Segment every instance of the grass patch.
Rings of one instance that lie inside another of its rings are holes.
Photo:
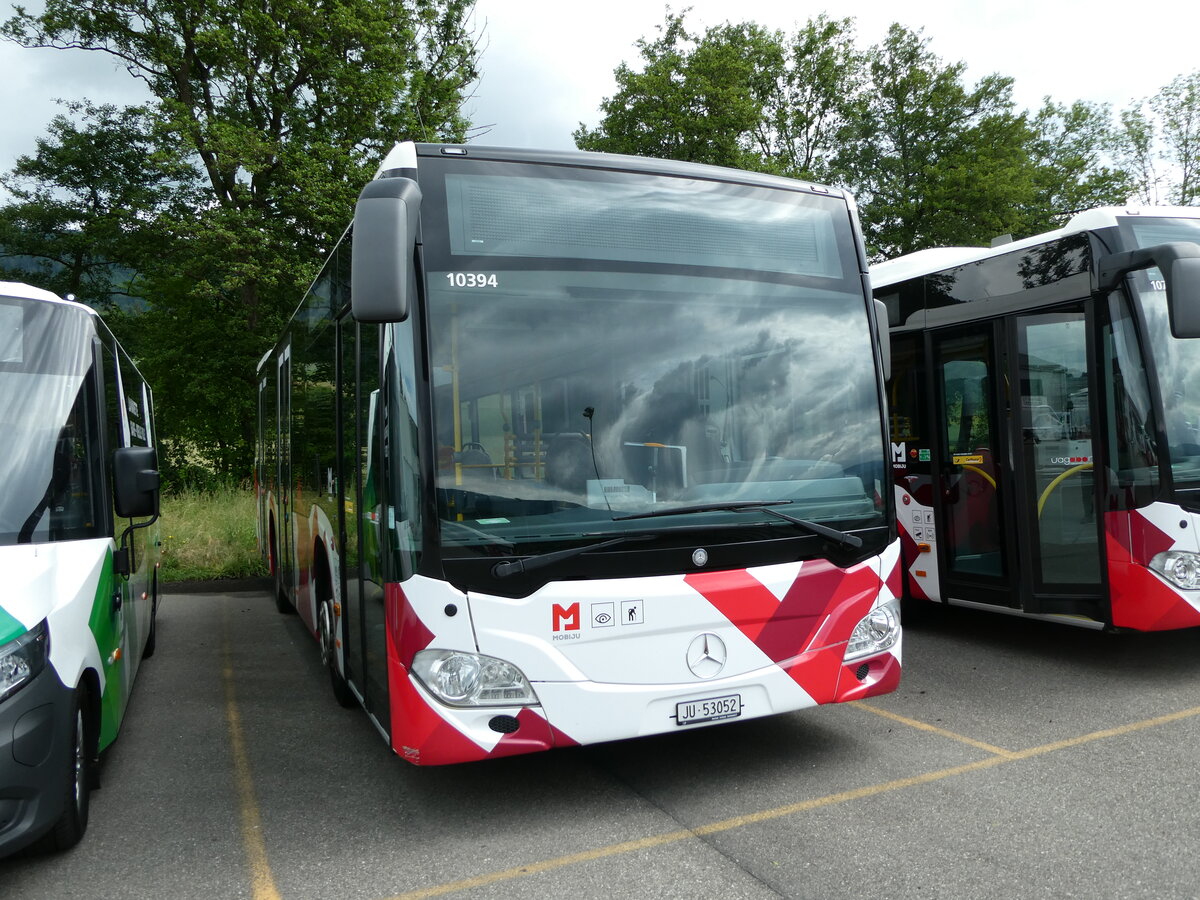
[[[256,509],[253,491],[230,487],[211,491],[186,490],[163,495],[161,503],[160,534],[162,542],[162,560],[160,579],[166,583],[189,580],[258,577],[268,574],[256,547]]]

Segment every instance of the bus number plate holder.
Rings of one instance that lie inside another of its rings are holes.
[[[676,725],[681,726],[698,724],[737,718],[742,714],[742,699],[739,693],[676,703]]]

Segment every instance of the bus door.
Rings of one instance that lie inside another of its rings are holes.
[[[1016,315],[987,324],[938,331],[931,337],[936,387],[939,486],[936,532],[944,598],[993,604],[1044,614],[1082,614],[1102,618],[1101,535],[1096,509],[1091,429],[1093,393],[1090,389],[1089,327],[1084,310]]]
[[[939,558],[941,598],[1013,606],[1018,604],[1010,583],[1015,567],[1006,533],[1010,516],[1004,497],[1011,479],[1009,436],[1003,424],[1003,382],[995,376],[1003,370],[1002,338],[996,323],[937,331],[932,334],[932,370],[935,376],[934,411],[936,488],[933,492],[936,524],[934,550]]]
[[[1013,416],[1019,439],[1017,460],[1020,482],[1017,508],[1026,612],[1087,615],[1099,619],[1107,618],[1104,606],[1102,516],[1097,513],[1096,472],[1104,469],[1096,466],[1092,427],[1097,391],[1092,390],[1094,367],[1090,350],[1088,315],[1081,306],[1069,310],[1013,316],[1011,334],[1017,348],[1015,357],[1018,416]]]
[[[280,520],[277,538],[279,543],[280,583],[294,600],[298,581],[296,569],[292,515],[292,498],[293,490],[291,457],[291,349],[290,344],[281,353],[278,364],[277,392],[278,440],[277,466],[278,504]]]

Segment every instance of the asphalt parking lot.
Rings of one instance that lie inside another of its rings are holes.
[[[414,768],[392,756],[364,714],[335,705],[313,643],[296,617],[279,616],[266,592],[167,595],[160,610],[158,652],[142,671],[120,739],[105,759],[88,834],[77,850],[56,857],[21,855],[0,862],[0,896],[7,898],[292,898],[543,897],[888,897],[1200,897],[1198,762],[1200,737],[1200,632],[1112,635],[955,610],[906,630],[902,687],[886,698],[679,734],[448,768]]]

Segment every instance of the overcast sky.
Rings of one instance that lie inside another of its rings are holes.
[[[673,5],[677,9],[692,7],[687,19],[694,27],[748,20],[789,31],[826,9],[832,17],[854,17],[861,46],[879,42],[893,21],[925,32],[933,52],[945,62],[966,61],[969,82],[994,72],[1015,78],[1015,99],[1023,108],[1037,108],[1046,94],[1061,102],[1081,100],[1108,102],[1119,108],[1152,94],[1176,76],[1200,69],[1200,5],[1194,0],[1151,0],[1145,3],[1102,4],[1077,0],[993,0],[987,3],[928,0],[905,5],[891,0],[843,0],[836,4],[790,0],[684,0]],[[476,27],[483,32],[482,78],[467,109],[476,125],[492,127],[478,141],[501,145],[568,149],[574,145],[570,134],[581,123],[598,124],[600,100],[614,93],[613,69],[622,61],[638,64],[636,40],[654,36],[667,7],[649,0],[608,0],[597,4],[566,0],[476,0]],[[58,109],[52,102],[55,97],[120,103],[140,100],[139,84],[101,53],[25,50],[0,42],[0,172],[10,169],[18,155],[34,153],[34,142]]]

